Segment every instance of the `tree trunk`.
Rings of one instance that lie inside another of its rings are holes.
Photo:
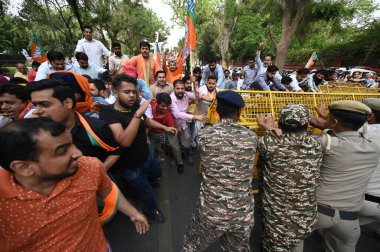
[[[282,43],[277,44],[276,49],[277,50],[276,55],[275,65],[281,70],[282,70],[285,65],[287,54],[287,52],[289,44],[290,41],[285,41]]]
[[[228,28],[224,26],[222,32],[222,37],[220,49],[222,58],[222,62],[221,63],[223,68],[227,68],[226,55],[227,51],[228,53],[229,45],[229,37],[231,34],[228,29]]]
[[[291,41],[292,40],[301,20],[305,8],[307,4],[310,0],[300,0],[297,7],[297,0],[281,0],[282,20],[282,30],[280,42],[276,46],[277,51],[276,54],[276,58],[275,63],[278,68],[282,70],[285,64],[287,53],[288,48]],[[294,11],[294,9],[298,9],[294,17],[291,16]]]

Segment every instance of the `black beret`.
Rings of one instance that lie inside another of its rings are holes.
[[[235,92],[230,90],[225,90],[227,91],[222,91],[217,93],[216,98],[218,103],[222,103],[227,104],[232,106],[241,108],[245,106],[245,103],[241,95]]]

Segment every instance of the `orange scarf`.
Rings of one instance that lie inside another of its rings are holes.
[[[33,106],[32,102],[31,104],[30,102],[21,113],[20,112],[16,118],[16,120],[19,120],[24,118],[24,117]]]
[[[62,73],[69,74],[73,75],[79,85],[79,86],[84,93],[84,101],[78,102],[76,102],[75,110],[80,113],[84,113],[90,110],[91,108],[92,102],[93,104],[92,98],[90,95],[90,87],[88,82],[86,78],[81,75],[77,73],[64,70],[54,72],[50,73],[47,77],[47,79],[51,79],[51,75],[55,74],[56,73]]]

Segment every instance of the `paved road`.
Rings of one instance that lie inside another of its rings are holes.
[[[164,224],[151,223],[149,233],[143,236],[138,236],[128,218],[118,213],[113,220],[104,226],[105,233],[111,245],[113,252],[176,252],[180,251],[184,235],[191,220],[191,215],[194,209],[199,190],[200,182],[197,165],[192,166],[185,166],[185,170],[183,174],[179,175],[176,170],[170,169],[166,162],[162,162],[163,176],[161,180],[161,187],[154,190],[161,209],[164,213],[167,220]],[[364,234],[362,234],[357,246],[357,252],[376,252],[380,251],[380,240]],[[306,240],[304,251],[317,252],[324,251],[322,238],[316,232]],[[256,217],[255,226],[250,237],[252,251],[260,251],[260,224]],[[220,252],[220,243],[217,241],[208,248],[207,252]],[[364,231],[368,232],[372,229],[380,226],[380,224],[372,224],[367,227],[362,228],[364,233]]]

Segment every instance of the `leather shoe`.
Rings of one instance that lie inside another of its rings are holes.
[[[165,218],[161,211],[159,209],[155,209],[151,212],[151,216],[150,216],[153,221],[155,221],[159,223],[163,223],[165,222]]]
[[[192,155],[189,155],[187,159],[187,163],[190,165],[194,165],[192,164],[194,163]]]

